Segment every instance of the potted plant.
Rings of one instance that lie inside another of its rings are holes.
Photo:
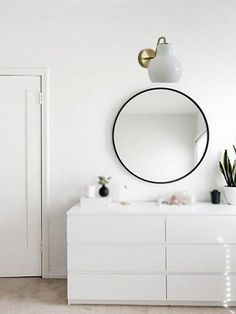
[[[228,204],[232,205],[236,205],[236,148],[233,144],[233,147],[235,155],[235,160],[231,161],[228,155],[228,151],[226,150],[224,151],[223,160],[219,162],[220,171],[221,171],[223,175],[227,185],[223,187],[224,196]]]
[[[99,180],[97,181],[100,186],[101,184],[101,188],[99,190],[99,195],[103,197],[105,197],[109,195],[109,190],[106,186],[107,183],[108,185],[109,181],[110,183],[111,177],[98,176],[97,179]]]

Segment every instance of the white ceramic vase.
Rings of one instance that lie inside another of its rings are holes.
[[[236,187],[232,187],[224,186],[223,188],[223,192],[226,202],[230,205],[236,205]]]

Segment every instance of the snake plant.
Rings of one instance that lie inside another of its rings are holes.
[[[233,163],[230,159],[228,155],[228,151],[226,150],[224,151],[222,163],[220,160],[219,163],[220,171],[221,171],[223,175],[228,187],[236,187],[236,147],[233,145],[235,156]]]

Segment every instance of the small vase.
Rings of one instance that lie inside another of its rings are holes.
[[[229,205],[236,205],[236,187],[232,187],[224,186],[223,188],[224,196],[226,200]]]
[[[105,197],[109,195],[109,190],[105,185],[101,185],[103,186],[99,189],[99,194],[101,197]]]
[[[215,189],[216,190],[211,191],[211,203],[214,204],[220,204],[220,197],[221,193],[219,191]]]

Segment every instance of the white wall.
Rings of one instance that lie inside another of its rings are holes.
[[[198,199],[208,199],[210,190],[223,184],[217,168],[219,152],[235,138],[236,84],[236,40],[236,0],[93,0],[20,0],[0,0],[0,67],[48,67],[50,71],[50,174],[49,265],[50,275],[63,274],[66,268],[65,214],[67,209],[77,201],[83,190],[84,185],[91,183],[98,174],[113,175],[113,185],[115,180],[128,184],[134,199],[153,200],[158,193],[187,189],[196,194]],[[141,68],[136,61],[139,50],[148,47],[155,47],[157,37],[165,34],[173,46],[175,54],[182,61],[183,71],[181,82],[174,84],[160,84],[178,89],[188,94],[199,103],[208,118],[210,130],[210,144],[208,153],[203,163],[192,175],[181,181],[168,185],[153,185],[138,180],[125,171],[118,162],[113,151],[111,141],[111,131],[112,123],[118,109],[126,99],[138,90],[153,86],[147,78],[147,71]]]

